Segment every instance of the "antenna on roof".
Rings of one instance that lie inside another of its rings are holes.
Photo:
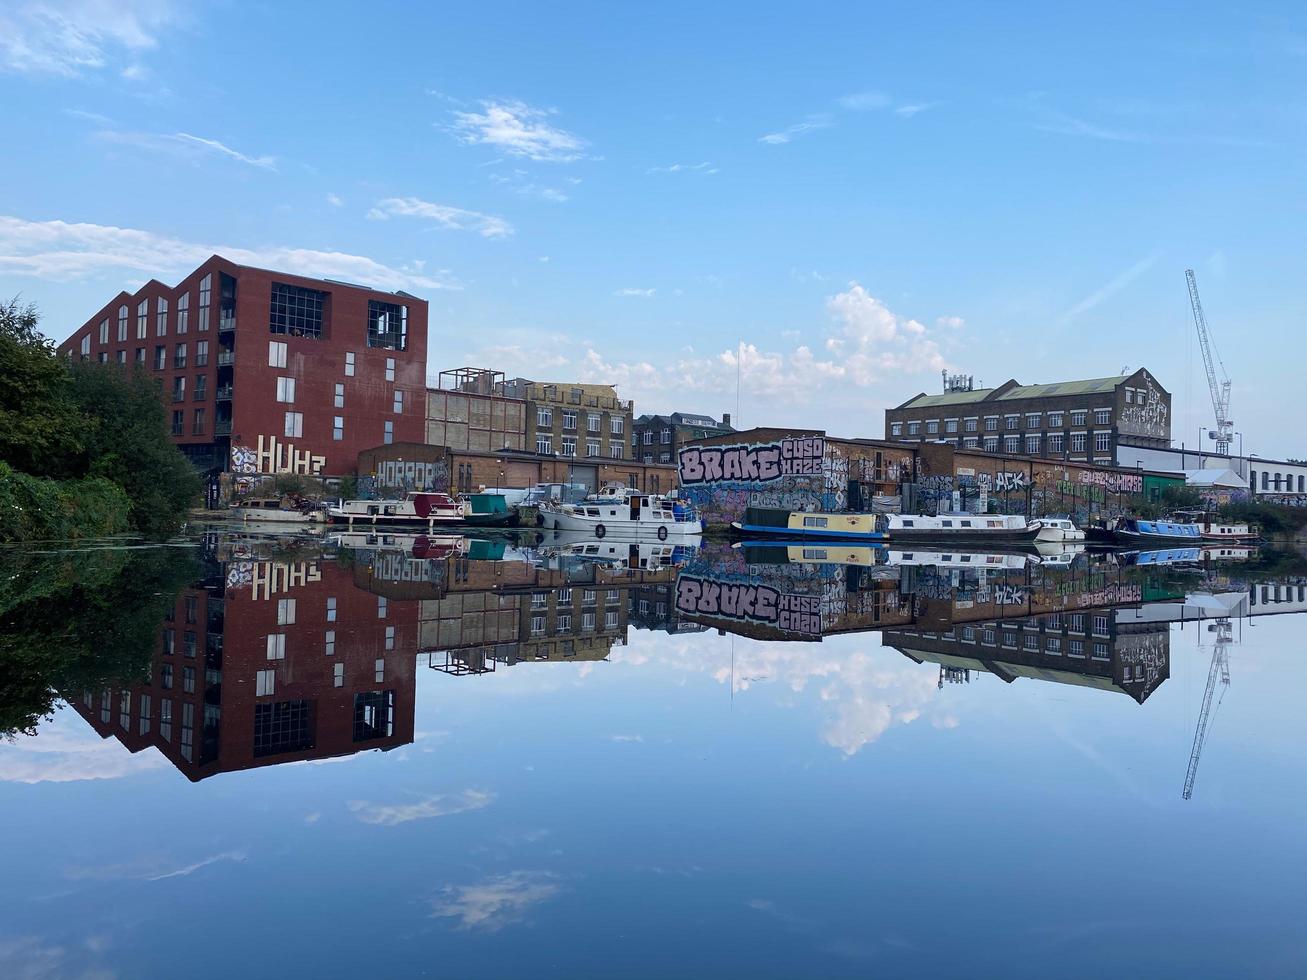
[[[952,392],[973,391],[975,386],[974,376],[966,375],[960,373],[950,375],[946,369],[941,372],[943,383],[943,389],[945,393]]]
[[[1129,365],[1126,365],[1121,368],[1120,375],[1124,376],[1130,373]]]

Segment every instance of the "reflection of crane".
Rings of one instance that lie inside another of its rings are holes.
[[[1199,296],[1194,271],[1186,269],[1186,277],[1193,315],[1205,366],[1217,427],[1209,433],[1216,441],[1216,452],[1222,455],[1229,455],[1233,434],[1233,423],[1229,417],[1229,408],[1231,381],[1211,338]],[[1221,371],[1218,381],[1217,366]]]
[[[1217,709],[1230,682],[1229,675],[1228,648],[1233,641],[1231,619],[1220,618],[1208,629],[1216,633],[1215,646],[1208,676],[1207,683],[1197,725],[1182,797],[1187,800],[1191,798],[1200,758],[1213,715],[1212,702],[1218,676],[1222,685],[1222,696],[1217,702]]]

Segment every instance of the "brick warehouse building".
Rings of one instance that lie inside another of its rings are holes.
[[[946,442],[959,448],[1054,459],[1115,463],[1118,446],[1165,448],[1170,445],[1171,396],[1146,369],[1128,375],[1039,385],[1021,385],[1012,379],[997,387],[984,389],[954,388],[935,395],[920,394],[885,412],[886,438],[916,442]]]
[[[138,367],[152,373],[161,383],[173,439],[198,468],[244,475],[294,473],[335,476],[353,472],[359,450],[382,443],[423,439],[428,302],[408,294],[242,266],[215,255],[172,287],[153,279],[133,294],[119,293],[58,348],[70,357]]]

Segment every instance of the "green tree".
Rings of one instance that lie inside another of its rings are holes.
[[[57,355],[51,342],[38,331],[39,315],[33,305],[22,306],[16,298],[0,305],[0,460],[9,464],[16,470],[33,475],[61,477],[74,476],[85,430],[85,422],[70,395],[68,370]]]
[[[70,398],[88,421],[82,456],[82,470],[89,476],[105,478],[122,487],[131,499],[131,521],[134,527],[146,533],[164,533],[174,530],[199,498],[203,487],[196,471],[167,436],[165,412],[156,380],[140,369],[126,373],[118,366],[85,362],[71,365]]]

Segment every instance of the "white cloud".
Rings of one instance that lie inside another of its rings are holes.
[[[565,203],[569,198],[568,194],[558,188],[539,184],[528,179],[527,171],[516,170],[509,174],[490,174],[490,181],[502,185],[520,196],[531,198],[536,198],[554,203]]]
[[[1112,142],[1147,142],[1150,138],[1138,132],[1110,128],[1059,112],[1049,112],[1044,121],[1036,125],[1036,129],[1050,133],[1088,138]]]
[[[758,142],[773,145],[786,144],[792,141],[793,137],[812,131],[827,128],[833,125],[833,121],[828,114],[820,114],[808,117],[805,121],[791,125],[783,130],[768,134],[759,138]]]
[[[897,106],[894,110],[896,114],[905,118],[910,118],[918,114],[929,110],[939,105],[939,102],[926,102],[928,103],[905,104]]]
[[[644,741],[643,736],[638,734],[633,735],[621,734],[609,735],[609,740],[618,743],[640,743]]]
[[[239,862],[245,861],[247,856],[244,851],[231,851],[217,854],[177,868],[148,876],[145,880],[156,881],[179,877],[185,877],[213,864],[226,861]]]
[[[362,800],[350,801],[346,806],[362,822],[375,825],[392,826],[417,820],[434,818],[481,809],[491,804],[496,796],[492,793],[475,789],[467,789],[457,793],[431,795],[412,803],[402,804],[380,804]]]
[[[277,157],[269,155],[252,156],[234,149],[220,141],[183,132],[164,134],[103,130],[96,133],[95,137],[102,141],[119,145],[130,146],[155,152],[174,152],[194,154],[213,154],[251,166],[268,170],[276,170]]]
[[[140,69],[134,58],[157,47],[159,32],[177,19],[176,6],[169,0],[10,0],[0,12],[0,67],[14,72],[74,77],[88,71],[101,70],[115,62],[129,61],[123,73],[128,79],[133,68]]]
[[[71,281],[99,275],[133,272],[161,278],[193,269],[210,256],[217,253],[239,264],[275,269],[312,277],[344,279],[386,289],[436,289],[461,288],[443,272],[438,276],[403,271],[362,256],[339,252],[281,246],[250,248],[189,242],[142,230],[103,225],[58,221],[32,221],[0,214],[0,271],[55,281]]]
[[[852,111],[867,111],[880,109],[888,107],[891,101],[888,95],[879,91],[866,91],[843,96],[838,101],[842,108]]]
[[[28,935],[0,940],[0,975],[15,980],[113,980],[119,975],[115,971],[98,964],[93,958],[104,951],[102,939],[88,939],[83,948],[55,945],[36,936]]]
[[[168,768],[168,761],[156,751],[144,752],[133,755],[119,741],[101,739],[72,709],[60,708],[53,718],[40,726],[38,736],[20,738],[8,743],[0,743],[0,781],[24,783],[65,782],[124,778],[147,771]]]
[[[555,111],[535,108],[516,100],[501,101],[482,100],[483,112],[456,111],[453,129],[461,142],[471,145],[491,145],[510,155],[539,161],[570,162],[581,158],[586,141],[573,134],[550,125],[547,120]]]
[[[618,296],[635,297],[642,297],[646,298],[655,296],[656,288],[636,288],[628,287],[626,288],[620,288],[614,291],[614,295]]]
[[[398,216],[423,218],[430,219],[445,228],[474,231],[485,237],[503,237],[513,234],[513,227],[502,218],[473,211],[426,201],[413,197],[382,199],[368,213],[368,217],[375,220],[382,220]]]
[[[665,173],[671,174],[678,173],[699,173],[705,175],[711,175],[719,172],[719,168],[715,167],[708,161],[704,161],[697,164],[688,164],[676,163],[665,166],[657,166],[649,168],[646,172],[650,174]]]
[[[477,884],[448,887],[444,889],[444,898],[432,901],[432,916],[457,918],[459,928],[495,931],[510,923],[520,921],[529,909],[556,896],[560,890],[556,875],[546,872],[514,871],[507,874],[492,876]]]
[[[339,195],[330,192],[326,194],[326,202],[333,207],[342,207],[345,202]]]
[[[942,328],[953,329],[960,329],[965,325],[965,321],[962,317],[950,315],[936,317],[936,325]]]

